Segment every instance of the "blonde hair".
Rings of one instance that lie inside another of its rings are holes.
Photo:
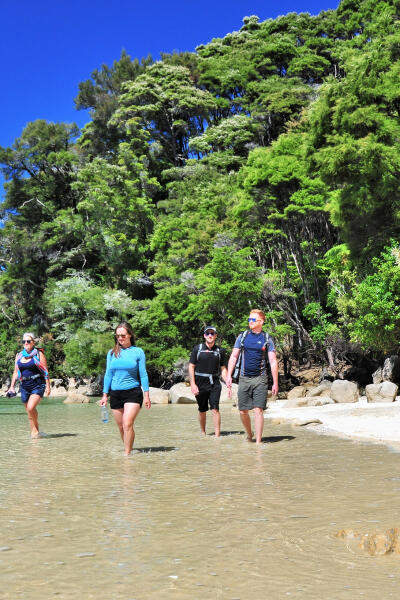
[[[263,320],[264,324],[266,319],[265,313],[262,310],[258,309],[252,309],[251,311],[250,309],[250,314],[253,313],[258,314],[258,316]]]

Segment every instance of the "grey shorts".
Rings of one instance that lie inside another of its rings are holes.
[[[247,377],[241,376],[239,380],[238,393],[238,406],[239,410],[251,410],[257,407],[265,410],[267,405],[268,383],[267,378],[264,374],[260,376],[252,377]]]

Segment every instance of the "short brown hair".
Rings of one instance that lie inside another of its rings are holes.
[[[262,310],[258,309],[251,309],[250,311],[250,315],[251,313],[255,313],[259,315],[259,316],[263,321],[265,324],[266,318],[265,314]]]

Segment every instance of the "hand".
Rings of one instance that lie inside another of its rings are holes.
[[[232,397],[232,390],[231,386],[229,387],[227,387],[228,393],[228,399],[231,399]]]
[[[46,384],[45,394],[46,396],[50,396],[51,392],[50,384]]]
[[[272,396],[278,396],[278,384],[273,384],[271,391],[272,392]]]
[[[231,388],[232,384],[232,377],[231,375],[227,375],[225,381],[227,387],[230,388]]]
[[[144,402],[146,409],[150,409],[151,407],[151,403],[150,398],[146,398],[144,401]]]
[[[199,390],[197,385],[194,383],[191,384],[191,389],[192,393],[196,396],[199,394]]]
[[[103,394],[103,395],[99,403],[100,406],[106,406],[107,404],[108,398],[108,394]]]

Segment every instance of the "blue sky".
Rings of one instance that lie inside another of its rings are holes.
[[[19,0],[19,2],[3,4],[0,27],[0,53],[2,69],[3,92],[0,96],[0,146],[11,146],[28,122],[41,118],[51,121],[75,122],[81,127],[90,119],[85,111],[75,111],[73,99],[77,96],[79,82],[88,79],[93,70],[105,63],[109,65],[119,57],[124,48],[133,59],[150,54],[157,60],[161,52],[193,51],[196,46],[241,28],[243,16],[257,15],[263,20],[292,12],[307,12],[317,15],[321,10],[336,9],[339,0],[282,0],[278,3],[256,0],[154,0],[150,2],[139,0],[90,1],[86,0],[35,0]]]

